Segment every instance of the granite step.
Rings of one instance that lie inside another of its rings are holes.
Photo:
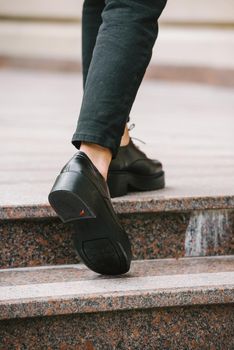
[[[72,265],[6,269],[0,272],[0,342],[3,349],[100,349],[221,349],[230,350],[234,348],[234,256],[218,256],[214,257],[195,257],[191,258],[143,260],[133,261],[130,271],[122,276],[102,276],[91,271],[82,264]]]
[[[147,259],[221,255],[227,255],[234,254],[234,210],[230,201],[217,198],[190,199],[186,198],[170,200],[143,198],[138,195],[131,201],[125,197],[113,200],[113,204],[122,224],[129,236],[133,251],[133,259]],[[0,268],[79,263],[80,261],[73,245],[73,238],[74,232],[72,223],[63,224],[58,218],[49,205],[0,208],[1,220],[0,218],[1,249]]]

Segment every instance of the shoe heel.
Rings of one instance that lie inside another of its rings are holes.
[[[59,217],[64,223],[76,220],[80,220],[90,218],[95,218],[96,216],[92,209],[87,206],[82,198],[87,198],[87,191],[91,185],[87,178],[81,173],[71,172],[66,172],[60,174],[57,178],[53,187],[48,197],[49,202],[52,207],[55,211]]]
[[[128,180],[127,174],[113,174],[109,173],[107,178],[107,182],[109,189],[111,197],[112,198],[122,196],[127,194],[128,190]]]

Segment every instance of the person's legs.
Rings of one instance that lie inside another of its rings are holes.
[[[88,70],[84,70],[85,75],[84,94],[76,131],[73,136],[72,143],[79,149],[81,145],[88,143],[90,148],[94,143],[111,151],[111,157],[115,157],[117,153],[128,116],[147,67],[151,58],[153,46],[158,34],[158,25],[157,21],[166,3],[166,0],[106,0],[104,8],[101,14],[102,22],[99,28]],[[86,0],[85,3],[88,4],[92,0]]]
[[[82,15],[82,67],[83,85],[83,89],[84,89],[89,68],[92,57],[93,51],[98,33],[99,28],[102,22],[102,18],[101,15],[105,5],[105,0],[87,0],[83,2]],[[107,177],[108,167],[111,161],[112,155],[109,149],[101,147],[101,146],[84,142],[81,144],[80,149],[85,152],[97,167],[106,180]],[[127,144],[129,140],[128,129],[126,125],[125,129],[124,134],[121,140],[121,145]],[[128,117],[127,122],[130,118]]]
[[[105,6],[102,12],[102,23],[99,28],[93,51],[84,86],[84,94],[76,132],[73,136],[72,143],[80,150],[68,161],[57,177],[48,197],[49,202],[63,222],[72,222],[75,230],[73,240],[77,251],[81,259],[89,268],[98,273],[115,275],[126,273],[130,268],[132,257],[131,243],[115,212],[111,201],[109,189],[104,177],[111,159],[116,157],[126,122],[137,92],[152,54],[152,48],[158,33],[157,20],[165,5],[166,0],[105,0]],[[100,169],[96,164],[101,164]]]

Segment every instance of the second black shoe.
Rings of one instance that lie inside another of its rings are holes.
[[[51,205],[63,222],[72,222],[75,230],[74,239],[75,247],[80,257],[87,267],[96,272],[101,274],[114,275],[126,273],[130,268],[132,256],[130,243],[127,234],[121,225],[112,205],[110,195],[107,184],[104,178],[86,154],[79,150],[63,168],[61,172],[57,178],[48,198]]]
[[[134,144],[130,138],[129,144],[125,146],[120,146],[117,154],[116,158],[111,161],[108,173],[107,183],[108,183],[110,194],[112,198],[125,195],[131,191],[146,191],[160,189],[165,187],[165,177],[164,172],[162,168],[162,164],[157,160],[149,159],[144,152],[143,152]]]

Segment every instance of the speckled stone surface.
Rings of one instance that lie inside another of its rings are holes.
[[[53,218],[50,220],[19,220],[5,221],[1,223],[0,228],[1,239],[0,244],[1,249],[0,262],[0,268],[26,266],[33,266],[53,264],[66,264],[80,262],[72,243],[72,228],[71,224],[63,225],[59,219]]]
[[[77,313],[89,313],[133,309],[144,309],[175,306],[234,303],[234,256],[186,258],[176,259],[165,259],[133,261],[129,272],[121,276],[102,276],[91,271],[82,264],[69,266],[10,269],[0,271],[0,318],[4,319],[59,315]]]
[[[133,253],[133,259],[149,259],[175,257],[234,254],[234,212],[231,210],[211,210],[207,211],[177,212],[123,214],[119,216],[122,224],[126,230],[132,243]],[[79,262],[79,258],[76,253],[72,241],[73,229],[71,224],[63,225],[58,218],[49,218],[51,219],[15,220],[5,220],[1,222],[0,229],[1,240],[0,245],[1,249],[0,264],[1,268],[61,264],[70,264]]]
[[[199,210],[214,209],[234,209],[234,196],[190,196],[174,196],[167,196],[161,195],[154,191],[150,192],[140,193],[138,192],[134,194],[112,199],[113,206],[116,213],[120,214],[131,213],[160,212],[167,212]],[[0,205],[0,219],[11,219],[40,218],[57,217],[57,215],[47,202],[46,204],[24,205]]]
[[[205,305],[182,307],[161,308],[142,310],[127,310],[123,311],[88,314],[42,317],[2,321],[0,323],[0,334],[1,350],[9,350],[22,349],[29,350],[33,349],[38,350],[127,350],[193,350],[234,350],[234,332],[233,328],[234,318],[234,304],[222,305]]]

